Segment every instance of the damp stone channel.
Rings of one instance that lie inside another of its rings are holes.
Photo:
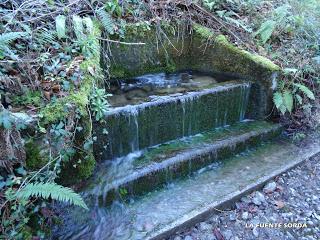
[[[267,59],[240,49],[229,43],[225,36],[216,35],[209,30],[199,25],[187,26],[174,26],[175,31],[164,28],[167,36],[161,39],[163,48],[158,48],[155,40],[157,37],[155,29],[147,29],[134,25],[128,25],[126,41],[131,42],[144,42],[144,45],[127,46],[119,44],[104,46],[112,52],[110,71],[111,80],[107,89],[112,95],[109,99],[110,107],[104,118],[104,122],[94,122],[93,129],[96,140],[93,146],[97,166],[93,176],[81,187],[81,192],[89,207],[89,211],[72,208],[62,216],[65,225],[53,230],[56,239],[163,239],[182,226],[205,214],[214,202],[250,184],[274,169],[280,162],[285,163],[294,159],[286,156],[300,156],[296,147],[281,137],[282,126],[267,120],[272,106],[272,92],[276,85],[279,67]],[[270,152],[274,154],[269,158],[265,158]]]

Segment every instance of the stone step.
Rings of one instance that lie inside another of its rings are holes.
[[[99,199],[99,205],[109,205],[115,200],[128,200],[160,188],[176,179],[190,176],[198,171],[204,171],[206,168],[215,167],[218,160],[226,158],[241,152],[262,142],[273,138],[279,135],[281,131],[280,125],[262,121],[247,121],[227,127],[205,132],[194,136],[180,139],[146,149],[147,150],[132,153],[124,157],[111,161],[107,161],[99,166],[99,171],[94,174],[95,178],[90,185],[95,187],[88,193]]]
[[[94,135],[97,136],[97,144],[94,144],[94,151],[97,159],[104,160],[126,155],[131,152],[187,136],[194,135],[198,133],[238,122],[244,120],[247,112],[251,83],[238,80],[213,84],[209,89],[205,89],[193,92],[181,93],[164,96],[158,96],[151,100],[140,104],[121,107],[110,108],[105,118],[105,124],[96,123],[94,127]]]
[[[110,208],[98,207],[94,201],[86,200],[90,207],[90,211],[79,210],[79,208],[71,209],[65,212],[64,224],[55,230],[55,236],[60,239],[107,239],[111,240],[146,239],[164,239],[174,233],[203,220],[218,210],[222,210],[244,195],[262,186],[267,181],[320,152],[320,138],[318,137],[299,147],[284,139],[278,139],[255,148],[221,162],[210,169],[183,180],[175,181],[164,189],[153,192],[129,204],[114,203]]]

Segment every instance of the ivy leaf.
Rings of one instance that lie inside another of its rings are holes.
[[[16,170],[17,172],[17,173],[23,176],[26,176],[27,175],[27,171],[22,167],[20,167]]]
[[[93,141],[91,140],[89,140],[85,142],[83,146],[83,149],[87,151],[90,150],[93,143]]]
[[[12,118],[11,118],[9,113],[6,111],[4,111],[0,113],[0,127],[1,125],[6,129],[10,129],[12,126]]]
[[[280,112],[284,115],[287,110],[285,105],[283,103],[279,108]]]
[[[294,86],[295,86],[306,95],[309,99],[314,100],[315,100],[315,97],[312,91],[306,86],[302,84],[299,84],[295,83]]]
[[[284,104],[285,105],[287,110],[291,113],[293,108],[293,97],[292,93],[288,90],[285,90],[283,94]]]
[[[275,92],[273,96],[273,100],[277,109],[281,108],[280,107],[283,103],[283,98],[281,93],[279,92]]]

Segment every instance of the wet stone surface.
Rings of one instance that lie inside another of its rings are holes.
[[[100,144],[94,144],[94,151],[97,159],[104,160],[119,157],[138,150],[180,138],[196,134],[216,128],[234,124],[245,119],[248,113],[247,109],[250,99],[250,95],[251,83],[242,81],[229,81],[222,83],[216,84],[210,88],[204,89],[200,91],[191,91],[184,94],[179,93],[165,96],[159,96],[152,101],[146,101],[140,104],[111,108],[105,115],[106,124],[98,124],[94,127],[97,140]],[[109,135],[101,134],[100,130],[105,128]]]
[[[313,240],[320,239],[320,159],[320,155],[291,170],[265,185],[263,189],[246,196],[236,203],[234,209],[224,211],[211,217],[206,221],[200,223],[188,230],[184,232],[171,237],[170,240],[222,240],[257,239],[292,240],[290,239]]]
[[[213,84],[220,82],[213,76],[200,73],[195,73],[191,71],[187,72],[168,74],[164,73],[152,74],[148,74],[131,79],[118,80],[111,83],[110,90],[109,90],[113,95],[109,98],[111,106],[115,107],[122,106],[130,104],[138,104],[156,98],[156,96],[159,96],[177,93],[181,94],[190,91],[196,91],[201,89],[208,88]]]

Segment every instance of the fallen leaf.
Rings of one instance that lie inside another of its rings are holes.
[[[215,236],[217,240],[225,240],[225,239],[218,228],[215,228],[213,231],[213,233]]]
[[[51,97],[51,95],[49,91],[43,91],[43,93],[46,99],[50,101]]]
[[[50,90],[51,88],[51,81],[42,81],[41,84],[43,90]]]
[[[80,70],[79,69],[80,64],[81,64],[84,59],[84,57],[82,56],[77,56],[79,57],[75,57],[68,68],[66,68],[66,74],[69,75],[76,71]]]
[[[59,84],[54,84],[56,85],[52,86],[52,91],[56,93],[58,93],[59,92],[61,88]]]
[[[255,213],[259,210],[258,209],[256,206],[252,205],[250,205],[248,209],[249,212],[251,213]]]
[[[284,191],[283,190],[283,187],[281,186],[277,186],[277,190],[280,192]]]
[[[285,203],[283,201],[279,200],[280,201],[275,201],[275,206],[279,209],[283,208],[285,205]]]

